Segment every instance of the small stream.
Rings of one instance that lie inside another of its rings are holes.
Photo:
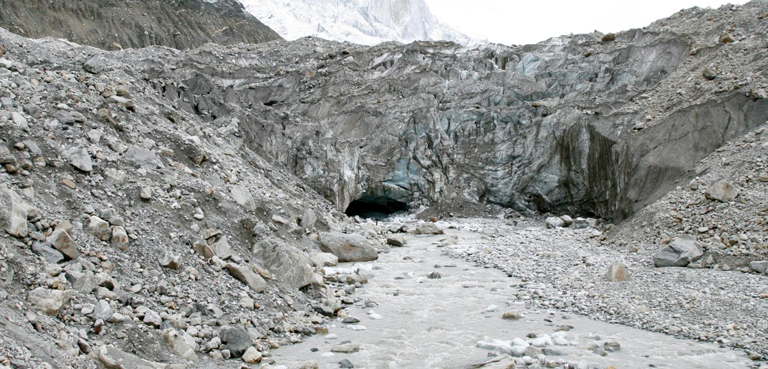
[[[316,361],[320,368],[339,368],[340,360],[347,359],[357,368],[462,368],[488,359],[489,350],[477,347],[478,341],[524,339],[529,333],[553,335],[557,326],[568,325],[574,327],[566,334],[567,346],[555,345],[548,348],[561,352],[561,356],[547,355],[548,360],[561,360],[584,367],[606,368],[612,366],[619,368],[747,368],[752,364],[743,353],[721,348],[713,344],[678,339],[665,335],[565,314],[561,312],[528,310],[513,294],[520,281],[497,270],[478,267],[444,254],[472,247],[482,247],[482,234],[467,231],[447,230],[445,236],[407,236],[408,245],[380,254],[378,261],[328,268],[329,273],[357,268],[370,280],[352,296],[361,300],[345,309],[348,314],[361,320],[356,324],[343,324],[340,319],[333,321],[328,334],[310,337],[304,343],[275,350],[272,354],[277,364],[296,369],[309,361]],[[620,350],[601,357],[587,348],[595,343],[601,346],[607,341],[617,341],[621,346]],[[352,354],[331,353],[331,348],[345,340],[362,345],[362,350]],[[502,313],[513,309],[520,310],[525,315],[519,320],[502,320]],[[451,236],[458,237],[458,245],[437,247],[438,240]],[[431,279],[426,276],[433,272],[441,273],[441,279]],[[374,301],[378,306],[366,307],[365,301]]]

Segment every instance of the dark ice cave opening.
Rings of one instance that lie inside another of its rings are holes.
[[[351,202],[344,213],[351,217],[358,216],[369,219],[384,220],[395,213],[407,211],[408,207],[406,203],[387,198],[375,197],[377,198],[364,198],[366,197]]]

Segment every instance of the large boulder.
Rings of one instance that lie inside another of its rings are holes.
[[[28,296],[28,301],[46,315],[52,316],[56,316],[63,306],[68,303],[72,296],[72,291],[66,291],[49,289],[41,287],[38,287],[30,292]]]
[[[91,172],[93,169],[93,163],[91,157],[86,148],[81,146],[79,147],[72,148],[64,152],[70,164],[77,169],[84,172]]]
[[[29,233],[27,222],[28,212],[33,209],[17,194],[14,191],[0,185],[0,227],[9,234],[16,237],[26,237]]]
[[[730,183],[726,181],[722,180],[712,185],[708,190],[707,197],[712,200],[716,200],[722,202],[727,202],[732,201],[738,196],[739,192],[738,188],[734,186]]]
[[[321,251],[332,253],[338,257],[339,262],[356,262],[377,260],[378,256],[376,249],[373,244],[363,236],[356,234],[347,234],[335,232],[329,232],[320,234]]]
[[[96,355],[100,363],[107,369],[125,369],[129,368],[134,369],[163,369],[168,367],[168,365],[149,361],[140,358],[136,356],[122,351],[110,345],[99,347]]]
[[[256,292],[259,293],[263,292],[266,288],[266,281],[258,274],[251,270],[251,268],[233,263],[229,263],[224,267],[232,276],[248,286],[249,287]]]
[[[436,225],[432,223],[423,223],[417,225],[414,233],[424,235],[441,235],[445,232]]]
[[[614,262],[609,268],[605,276],[605,280],[612,282],[620,282],[627,281],[631,279],[631,274],[628,269],[626,265],[620,262]]]
[[[244,328],[240,327],[225,326],[219,331],[218,336],[224,346],[224,348],[229,350],[232,357],[241,358],[248,348],[252,346],[253,342],[248,333]]]
[[[296,288],[300,288],[312,284],[315,280],[314,273],[310,265],[310,261],[305,254],[296,248],[274,237],[270,237],[255,244],[252,250],[253,255],[260,261],[261,265],[270,271],[277,279],[285,282]]]
[[[698,243],[694,240],[686,238],[676,238],[667,245],[664,246],[654,255],[653,260],[656,267],[684,267],[694,261],[698,260],[704,253]]]
[[[48,238],[47,240],[54,248],[60,252],[65,256],[70,259],[76,259],[80,254],[76,243],[67,232],[63,229],[59,229],[57,228]]]

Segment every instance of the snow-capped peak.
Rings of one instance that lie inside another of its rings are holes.
[[[347,41],[360,44],[372,45],[387,41],[397,41],[406,43],[418,40],[446,40],[466,44],[474,43],[471,38],[439,22],[431,12],[424,0],[391,0],[387,1],[375,0],[240,0],[248,11],[287,40],[291,40],[310,35],[337,41]]]

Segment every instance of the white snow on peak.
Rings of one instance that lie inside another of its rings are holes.
[[[366,45],[373,45],[388,41],[396,41],[406,43],[418,40],[434,41],[439,40],[453,41],[465,45],[477,43],[473,39],[443,24],[432,14],[424,0],[240,0],[248,11],[287,40],[292,40],[307,36],[313,36],[336,41],[346,41]]]

